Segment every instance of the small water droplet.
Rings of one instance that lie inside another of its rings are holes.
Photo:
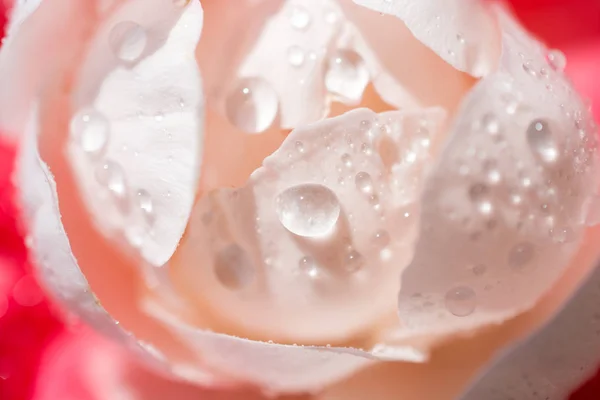
[[[372,241],[375,246],[379,248],[384,248],[388,246],[390,242],[391,239],[389,233],[385,230],[378,230],[373,236]]]
[[[335,226],[339,217],[340,211],[340,205],[336,196],[331,190],[324,186],[317,184],[304,184],[285,189],[277,198],[276,211],[280,221],[285,228],[296,235],[307,237],[316,237],[325,235],[331,232]]]
[[[558,158],[558,149],[554,141],[551,129],[547,121],[542,119],[536,119],[530,123],[526,133],[528,142],[532,150],[541,159],[545,162],[550,163],[555,162]]]
[[[116,24],[112,29],[109,35],[109,43],[113,52],[121,61],[128,62],[133,62],[140,58],[146,48],[147,42],[147,35],[145,29],[135,22],[129,21],[124,21]]]
[[[329,64],[325,79],[325,84],[328,91],[350,100],[357,101],[362,97],[364,90],[370,80],[369,73],[364,61],[360,55],[352,50],[342,49],[334,52],[329,60]]]
[[[527,265],[534,257],[534,247],[531,243],[527,242],[522,242],[512,247],[508,255],[508,262],[509,266],[516,269],[520,269]]]
[[[126,185],[124,172],[122,168],[118,163],[111,161],[107,161],[97,167],[95,176],[98,182],[103,185],[114,195],[118,197],[125,197],[127,188]]]
[[[259,78],[245,78],[240,81],[234,89],[230,92],[226,102],[226,115],[231,123],[243,131],[250,133],[259,133],[263,132],[273,125],[279,110],[279,101],[276,93],[269,83]]]
[[[356,272],[362,268],[364,264],[364,258],[360,253],[355,250],[350,250],[346,256],[345,263],[345,267],[346,271],[351,272],[351,273]]]
[[[154,211],[154,207],[151,195],[144,189],[140,189],[137,193],[137,200],[138,206],[144,213],[147,217],[151,217]]]
[[[355,181],[356,187],[359,191],[365,194],[371,194],[373,191],[373,182],[371,177],[368,173],[364,172],[359,172],[355,177]]]
[[[553,49],[548,52],[547,56],[547,60],[549,64],[554,70],[562,72],[566,67],[567,60],[563,52],[557,49]]]
[[[304,145],[303,142],[299,141],[296,141],[295,143],[295,147],[296,151],[300,153],[304,153],[305,151]]]
[[[70,128],[72,136],[85,152],[95,156],[101,154],[106,148],[109,138],[109,124],[108,120],[104,115],[93,109],[86,109],[77,113],[72,119],[70,124]]]
[[[214,266],[215,275],[221,284],[230,289],[241,289],[247,286],[254,280],[255,274],[254,266],[248,253],[243,248],[236,244],[230,244],[218,252],[215,257]]]
[[[493,185],[494,185],[500,182],[501,178],[501,176],[500,172],[497,168],[496,162],[492,160],[487,160],[483,165],[483,170],[486,176],[486,178],[487,182]]]
[[[295,45],[289,47],[287,52],[287,56],[289,64],[295,67],[299,67],[303,65],[305,60],[305,55],[304,50],[300,47]]]
[[[465,40],[463,36],[461,34],[457,34],[456,37],[457,40],[459,44],[463,45],[465,44]]]
[[[477,264],[472,267],[472,273],[476,276],[480,276],[484,275],[487,270],[487,268],[485,264]]]
[[[475,291],[471,288],[467,286],[458,286],[446,292],[445,299],[445,305],[447,310],[452,314],[459,317],[464,317],[473,313],[477,304],[477,299]]]
[[[300,30],[304,30],[307,29],[311,22],[311,18],[310,14],[307,9],[301,6],[295,6],[292,10],[290,17],[290,22],[293,28]]]
[[[315,261],[312,257],[306,256],[299,260],[299,269],[310,277],[312,278],[316,278],[317,277],[319,272]]]
[[[537,73],[535,69],[532,64],[532,61],[530,60],[526,60],[522,65],[523,69],[529,74],[533,76],[537,76]]]
[[[489,191],[488,187],[481,183],[472,185],[469,189],[469,196],[471,200],[475,205],[480,213],[487,215],[491,214],[493,211],[493,207],[491,202],[489,198]]]
[[[351,157],[348,153],[344,153],[341,157],[341,160],[345,167],[350,168],[352,167],[352,162]]]

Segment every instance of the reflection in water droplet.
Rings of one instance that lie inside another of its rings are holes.
[[[352,50],[343,49],[334,52],[329,60],[329,64],[325,79],[325,84],[328,91],[351,101],[359,101],[363,94],[365,88],[370,80],[369,73],[364,61],[360,55]]]
[[[289,47],[287,52],[287,56],[289,64],[295,67],[299,67],[303,65],[305,60],[305,54],[301,47],[297,46],[294,45]]]
[[[103,185],[114,195],[118,197],[125,197],[127,188],[126,185],[124,172],[122,168],[119,164],[112,161],[107,161],[97,167],[95,176],[98,182]]]
[[[345,262],[344,266],[345,266],[346,271],[351,272],[351,273],[356,272],[362,268],[364,264],[364,259],[362,255],[358,252],[354,250],[350,250],[346,256]]]
[[[355,181],[356,187],[359,191],[365,194],[371,194],[373,191],[373,182],[371,177],[368,173],[364,172],[359,172],[355,177]]]
[[[112,29],[109,36],[109,43],[113,52],[121,61],[128,62],[133,62],[140,58],[146,48],[147,42],[147,35],[145,29],[135,22],[129,21],[124,21],[116,24]]]
[[[85,109],[77,113],[72,119],[70,125],[71,134],[73,138],[81,147],[83,151],[91,155],[99,155],[105,150],[109,139],[109,123],[107,119],[104,115],[93,109]]]
[[[477,304],[477,299],[475,291],[471,288],[467,286],[458,286],[448,291],[445,296],[445,305],[447,310],[454,315],[460,317],[464,317],[473,313]]]
[[[301,30],[305,30],[310,25],[311,21],[311,17],[307,9],[301,6],[294,7],[290,16],[290,22],[292,26],[296,29]]]
[[[516,269],[520,269],[527,265],[534,257],[534,247],[531,243],[527,242],[523,242],[516,245],[509,251],[508,258],[508,265]]]
[[[309,277],[314,278],[318,276],[319,271],[315,261],[312,257],[308,256],[305,256],[299,260],[299,267],[302,272],[306,273]]]
[[[558,149],[554,141],[551,129],[547,121],[541,119],[537,119],[532,121],[527,129],[527,140],[533,152],[538,155],[539,158],[545,162],[551,163],[556,161],[558,157]]]
[[[326,235],[332,231],[339,218],[340,212],[340,205],[336,196],[331,190],[324,186],[317,184],[305,184],[292,187],[285,190],[277,197],[276,203],[276,211],[280,221],[285,228],[296,235],[307,237],[317,237]]]
[[[259,133],[263,132],[272,126],[277,116],[279,108],[279,101],[276,93],[269,83],[259,78],[245,78],[240,81],[234,89],[230,92],[225,105],[226,115],[231,123],[243,131],[249,133]]]
[[[563,52],[557,49],[553,49],[548,52],[547,56],[547,60],[549,64],[554,70],[562,72],[566,67],[567,60]]]
[[[241,289],[247,286],[254,280],[255,274],[254,266],[247,252],[237,244],[231,244],[218,252],[215,257],[214,264],[214,270],[217,278],[221,284],[230,289]]]

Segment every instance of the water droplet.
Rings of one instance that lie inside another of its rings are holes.
[[[494,185],[500,182],[501,178],[501,176],[500,172],[497,168],[496,162],[492,160],[487,160],[483,165],[483,169],[486,176],[486,178],[487,182],[493,185]]]
[[[488,215],[492,213],[493,207],[489,198],[489,189],[483,184],[473,184],[469,189],[469,196],[471,200],[476,206],[480,213]]]
[[[116,24],[112,29],[109,36],[109,41],[111,48],[114,53],[121,61],[128,62],[133,62],[140,58],[146,48],[147,42],[147,35],[145,29],[135,22],[129,21],[124,21]]]
[[[295,6],[292,11],[290,18],[290,22],[292,26],[296,29],[303,30],[307,29],[311,22],[311,17],[307,9],[301,6]]]
[[[332,231],[339,217],[340,211],[340,205],[336,196],[331,190],[324,186],[317,184],[304,184],[285,189],[277,198],[276,211],[280,221],[285,228],[296,235],[307,237],[316,237],[326,235]]]
[[[501,132],[501,127],[499,122],[496,116],[492,113],[488,113],[483,116],[481,120],[481,124],[486,133],[487,133],[491,136],[496,138],[500,136]]]
[[[549,64],[554,70],[562,72],[566,67],[567,60],[563,52],[557,49],[553,49],[548,52],[547,56],[547,60]]]
[[[88,109],[78,112],[72,119],[70,125],[71,133],[73,137],[85,152],[91,155],[99,155],[105,150],[109,139],[109,123],[106,117],[97,111],[92,109]]]
[[[538,157],[544,161],[549,163],[557,161],[558,156],[558,150],[554,141],[551,129],[547,121],[541,119],[537,119],[532,121],[527,129],[527,139],[531,148]]]
[[[534,247],[531,243],[527,242],[523,242],[516,245],[509,251],[508,258],[508,265],[516,269],[521,269],[533,259],[534,255]]]
[[[300,153],[304,153],[305,150],[304,145],[301,141],[296,141],[295,144],[295,149]]]
[[[372,241],[375,246],[379,248],[384,248],[388,246],[391,240],[390,236],[388,232],[384,230],[378,230],[373,236]]]
[[[477,264],[472,267],[472,273],[476,276],[480,276],[484,275],[487,270],[487,269],[486,265],[482,264]]]
[[[353,273],[359,270],[363,267],[364,263],[364,258],[360,253],[355,250],[350,250],[346,256],[345,263],[345,267],[346,271]]]
[[[230,122],[240,129],[248,133],[259,133],[263,132],[272,126],[277,116],[279,108],[279,101],[276,93],[269,83],[259,78],[246,78],[241,80],[235,88],[230,93],[226,101],[226,114]]]
[[[351,157],[348,153],[344,153],[341,157],[341,160],[345,167],[350,168],[352,167],[352,162]]]
[[[299,260],[299,267],[302,272],[306,273],[309,277],[313,278],[317,277],[319,272],[316,264],[314,259],[312,257],[306,256]]]
[[[473,313],[477,304],[477,299],[475,291],[471,288],[467,286],[458,286],[446,292],[445,299],[445,305],[447,310],[452,314],[459,317],[464,317]]]
[[[335,11],[331,10],[330,10],[326,12],[325,17],[325,21],[329,24],[333,25],[337,23],[339,19],[338,15]]]
[[[114,195],[118,197],[125,197],[127,188],[126,185],[124,172],[122,168],[119,164],[112,161],[107,161],[97,167],[95,176],[98,182],[106,187]]]
[[[152,198],[150,194],[146,190],[142,189],[137,192],[137,200],[138,206],[144,213],[147,217],[151,217],[153,215],[154,209]]]
[[[287,56],[289,64],[295,67],[299,67],[303,65],[305,60],[305,54],[301,47],[297,46],[290,46],[287,52]]]
[[[218,252],[215,257],[214,266],[214,270],[217,278],[221,284],[230,289],[240,289],[246,287],[254,280],[255,274],[254,266],[248,254],[243,248],[236,244],[230,244]]]
[[[360,191],[365,194],[371,194],[373,191],[373,182],[371,177],[368,173],[364,172],[360,172],[355,176],[355,180],[356,188]]]
[[[522,66],[525,71],[526,72],[533,76],[537,76],[537,73],[535,69],[532,64],[532,61],[530,60],[526,60],[522,65]]]
[[[456,37],[457,41],[462,45],[466,44],[465,43],[465,40],[463,36],[461,34],[457,34]]]
[[[370,80],[368,70],[361,56],[353,50],[342,49],[334,52],[329,60],[329,64],[325,79],[325,84],[328,91],[350,100],[357,101],[362,97],[364,90]]]

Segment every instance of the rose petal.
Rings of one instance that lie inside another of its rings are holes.
[[[358,4],[386,14],[394,15],[401,19],[417,38],[435,52],[442,58],[456,68],[477,77],[485,76],[495,69],[499,53],[499,41],[495,21],[482,1],[478,0],[353,0]]]
[[[598,169],[595,131],[585,107],[573,92],[558,66],[546,63],[547,50],[527,35],[502,9],[497,12],[503,31],[503,57],[499,71],[482,80],[465,101],[444,151],[428,180],[424,194],[421,235],[412,264],[403,275],[399,303],[400,318],[406,325],[406,334],[445,334],[503,321],[531,308],[565,270],[580,245],[585,229],[585,207],[596,191]]]
[[[100,22],[84,55],[72,95],[73,116],[68,155],[87,206],[100,230],[120,244],[123,234],[132,247],[138,247],[143,258],[152,265],[159,266],[166,262],[175,250],[187,223],[195,193],[201,156],[203,101],[199,71],[193,54],[199,39],[202,21],[202,10],[198,2],[192,2],[183,11],[168,0],[158,0],[152,4],[152,13],[140,11],[150,6],[146,0],[127,1]]]

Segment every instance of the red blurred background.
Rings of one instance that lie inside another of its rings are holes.
[[[101,398],[94,394],[82,373],[76,368],[77,362],[70,359],[80,356],[80,352],[87,349],[81,343],[90,343],[91,332],[77,323],[66,324],[59,318],[59,311],[46,300],[30,274],[27,259],[27,250],[15,219],[16,211],[11,201],[14,194],[10,186],[9,171],[14,154],[12,148],[0,144],[0,400],[93,400]],[[563,50],[568,58],[567,72],[580,92],[590,99],[596,118],[600,122],[600,0],[510,0],[520,18],[527,27],[551,46]],[[572,394],[572,400],[585,400],[600,399],[600,373]],[[9,0],[0,0],[0,34],[5,24],[5,10]],[[589,351],[600,352],[600,348]]]

